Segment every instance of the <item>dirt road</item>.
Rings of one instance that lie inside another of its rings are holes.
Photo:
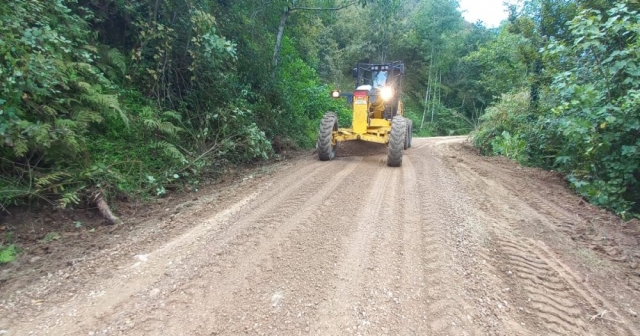
[[[504,159],[478,157],[462,138],[414,139],[414,148],[406,151],[402,168],[388,168],[384,162],[385,154],[374,148],[342,148],[343,154],[331,162],[320,162],[310,155],[278,168],[274,172],[235,187],[216,202],[202,201],[161,221],[167,225],[184,225],[190,228],[166,241],[155,241],[152,228],[123,236],[120,245],[97,252],[71,267],[45,276],[16,293],[2,293],[0,327],[7,335],[234,335],[238,334],[281,335],[640,335],[639,231],[636,222],[624,223],[573,196],[555,174],[518,166]]]

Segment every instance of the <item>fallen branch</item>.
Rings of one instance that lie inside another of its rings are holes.
[[[119,225],[123,223],[118,217],[114,215],[110,208],[108,204],[103,197],[102,193],[99,192],[95,195],[94,200],[96,205],[103,217],[107,220],[109,224],[114,225]]]

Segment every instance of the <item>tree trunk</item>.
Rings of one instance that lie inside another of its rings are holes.
[[[433,58],[434,48],[432,47],[431,55],[430,57],[429,74],[427,90],[425,97],[425,106],[420,126],[420,130],[422,130],[424,125],[425,119],[425,117],[428,111],[429,101],[429,97],[431,89],[432,79]]]
[[[276,39],[273,56],[272,67],[272,72],[271,74],[272,78],[275,78],[276,71],[279,60],[280,53],[282,40],[286,23],[291,11],[289,7],[286,7],[283,12],[281,18]]]

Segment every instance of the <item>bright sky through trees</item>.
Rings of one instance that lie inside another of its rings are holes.
[[[464,18],[468,21],[474,23],[479,20],[483,21],[486,26],[491,28],[499,26],[502,20],[506,20],[507,16],[506,8],[503,4],[504,0],[460,0],[459,3]]]

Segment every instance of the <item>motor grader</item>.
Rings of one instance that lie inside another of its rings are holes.
[[[332,98],[346,97],[353,110],[353,120],[350,128],[338,128],[338,116],[333,112],[327,112],[321,121],[318,134],[317,145],[319,160],[328,161],[335,157],[338,143],[345,141],[365,141],[388,145],[387,165],[393,167],[399,167],[402,163],[403,150],[411,147],[413,126],[412,121],[404,117],[404,109],[401,99],[402,81],[405,72],[404,63],[397,61],[381,64],[358,63],[352,74],[356,80],[356,89],[351,93],[342,93],[338,90],[332,91]]]

